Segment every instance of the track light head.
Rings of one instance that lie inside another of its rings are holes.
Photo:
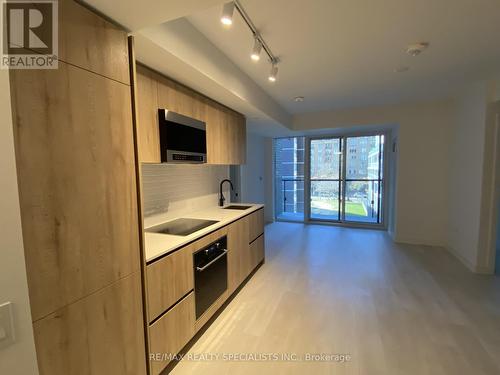
[[[249,28],[254,38],[254,44],[250,56],[253,61],[259,61],[262,50],[264,50],[267,55],[272,66],[268,79],[271,83],[277,81],[279,58],[274,55],[265,41],[258,31],[254,24],[238,0],[235,0],[224,3],[220,20],[223,25],[230,26],[233,24],[233,18],[234,10],[236,9],[238,13]]]
[[[277,80],[278,68],[277,63],[275,62],[273,62],[270,73],[268,79],[270,82],[274,82]]]
[[[262,44],[260,40],[256,37],[251,55],[251,59],[254,61],[259,61],[260,59],[260,55],[262,48]]]
[[[233,21],[233,17],[234,9],[235,6],[233,1],[226,3],[223,5],[223,9],[221,17],[221,23],[227,26],[228,26],[232,25]]]

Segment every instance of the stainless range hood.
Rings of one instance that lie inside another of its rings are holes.
[[[158,109],[160,143],[161,163],[206,163],[206,123],[165,109]]]

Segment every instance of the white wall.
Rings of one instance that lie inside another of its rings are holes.
[[[265,187],[264,183],[265,165],[265,138],[256,134],[248,133],[247,136],[247,151],[246,164],[241,166],[241,201],[251,203],[264,203],[265,199]]]
[[[293,124],[294,130],[303,131],[325,128],[347,128],[369,126],[399,125],[398,138],[398,157],[395,204],[394,239],[399,242],[443,246],[447,244],[448,214],[448,172],[450,143],[452,128],[452,118],[454,105],[451,99],[431,102],[322,112],[294,116]]]
[[[478,83],[467,88],[456,100],[457,106],[454,121],[454,128],[450,164],[450,175],[449,237],[449,250],[462,260],[470,269],[475,269],[477,264],[481,201],[484,149],[487,101],[487,89],[485,83]]]
[[[265,169],[264,168],[265,189],[265,219],[267,223],[274,222],[275,218],[274,214],[275,200],[274,202],[275,197],[274,176],[274,143],[272,138],[266,138],[264,141]]]
[[[495,269],[496,248],[500,233],[497,229],[498,225],[497,221],[499,213],[497,209],[500,201],[500,101],[496,95],[491,95],[488,101],[486,117],[483,169],[481,207],[481,213],[476,271],[483,273],[494,273]]]
[[[431,102],[335,111],[298,115],[294,117],[294,130],[304,132],[325,128],[338,129],[354,127],[358,130],[370,126],[398,125],[398,144],[397,177],[395,184],[394,223],[390,223],[389,229],[396,241],[401,242],[445,246],[474,272],[491,272],[491,260],[489,256],[488,227],[491,216],[491,202],[487,199],[491,196],[494,124],[487,118],[487,108],[493,102],[500,99],[500,79],[491,79],[466,86],[454,99]]]
[[[494,196],[495,190],[495,164],[496,144],[496,113],[500,112],[500,104],[492,104],[500,99],[500,78],[486,80],[468,85],[456,96],[456,109],[454,121],[454,133],[452,155],[450,161],[450,178],[449,237],[448,249],[460,259],[473,271],[483,273],[493,273],[494,261],[491,253],[494,240],[495,213],[494,206],[496,201]]]
[[[493,86],[493,95],[491,98],[492,101],[500,101],[500,75],[492,80],[490,84]]]
[[[0,112],[1,116],[0,137],[0,197],[0,227],[2,231],[0,238],[0,304],[9,301],[13,303],[15,319],[16,342],[11,346],[0,349],[0,374],[21,374],[25,375],[38,374],[30,310],[23,246],[14,149],[12,125],[8,71],[0,69]]]
[[[269,171],[269,167],[273,164],[268,158],[272,153],[272,149],[269,151],[269,145],[272,145],[272,139],[251,133],[247,133],[247,155],[246,164],[240,167],[241,202],[265,204],[265,219],[267,223],[273,221],[273,195],[272,188],[269,194],[269,185],[272,180],[272,172]]]

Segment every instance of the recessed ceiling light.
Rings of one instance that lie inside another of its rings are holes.
[[[398,66],[400,67],[396,67],[393,71],[396,73],[400,73],[407,72],[410,68],[407,66]]]
[[[304,97],[302,96],[297,96],[296,98],[295,96],[293,100],[296,102],[302,102],[304,101]]]
[[[411,56],[416,56],[420,55],[423,51],[429,47],[429,43],[427,42],[421,42],[417,43],[411,44],[407,46],[406,53],[410,55]]]

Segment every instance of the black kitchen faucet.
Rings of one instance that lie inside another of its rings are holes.
[[[220,190],[219,201],[219,205],[221,208],[224,204],[225,199],[223,195],[223,190],[222,192],[224,182],[229,182],[232,191],[233,190],[234,192],[234,188],[232,183],[231,180],[227,179],[225,179],[220,182]]]

